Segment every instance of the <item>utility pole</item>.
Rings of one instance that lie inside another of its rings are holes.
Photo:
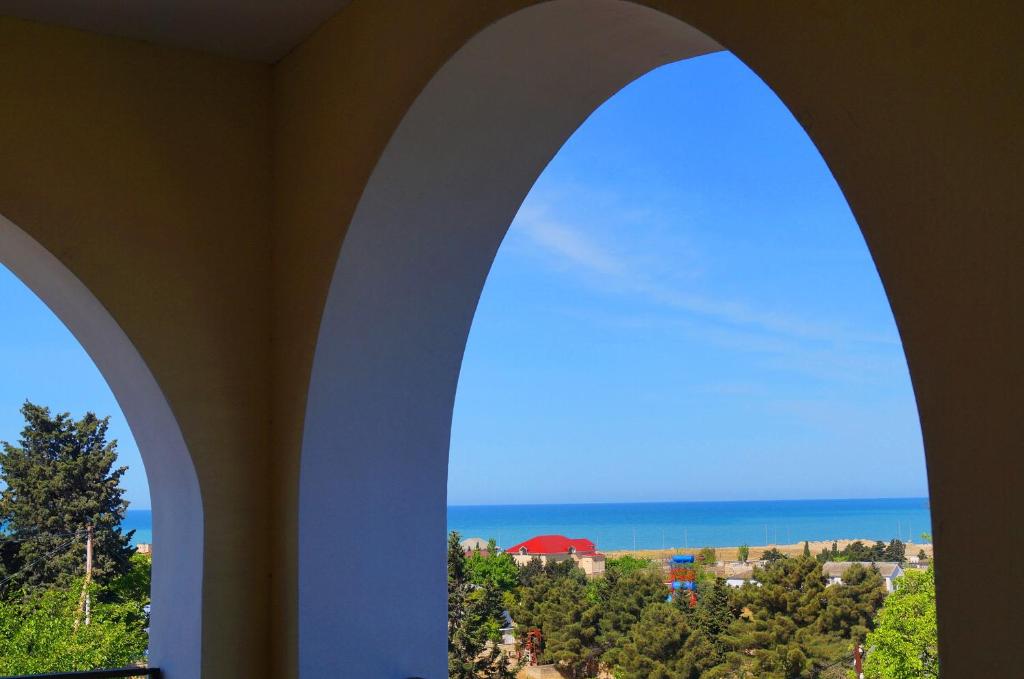
[[[82,592],[79,605],[79,611],[74,624],[74,630],[78,629],[81,617],[84,611],[85,621],[86,626],[91,623],[91,603],[90,596],[88,591],[92,576],[93,554],[93,543],[94,531],[93,527],[90,523],[86,528],[87,537],[86,544],[86,552],[85,575]]]
[[[87,527],[86,558],[86,570],[85,585],[86,589],[85,610],[85,625],[90,625],[91,621],[91,598],[88,592],[88,588],[92,577],[93,555],[93,545],[94,529],[91,523]]]

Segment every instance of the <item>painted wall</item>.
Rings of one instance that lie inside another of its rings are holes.
[[[343,240],[385,147],[418,97],[448,60],[482,29],[532,3],[523,0],[398,3],[355,0],[276,66],[270,67],[0,19],[0,212],[56,256],[100,301],[134,345],[166,397],[194,462],[204,508],[203,663],[205,676],[287,677],[298,668],[299,479],[307,396],[321,320]],[[1014,500],[1024,474],[1020,405],[1024,400],[1024,288],[1020,120],[1024,119],[1020,5],[844,3],[663,2],[648,3],[689,23],[735,53],[764,78],[804,125],[835,173],[864,232],[893,305],[915,385],[928,459],[935,542],[941,553],[998,553],[1024,548],[1022,505]],[[940,633],[945,674],[952,677],[996,674],[1008,661],[1016,592],[964,590],[953,583],[970,579],[965,560],[949,559],[938,574]],[[1011,560],[994,566],[993,579],[1017,588],[1023,580]],[[367,518],[355,514],[336,527],[340,541],[362,528]],[[432,478],[424,502],[443,507],[443,478]]]
[[[55,255],[100,302],[131,341],[163,392],[194,461],[205,517],[203,580],[203,675],[259,677],[264,672],[270,571],[267,554],[269,390],[270,218],[270,68],[18,21],[0,18],[0,213]],[[147,464],[154,501],[157,551],[177,547],[160,534],[160,523],[191,511],[185,496],[158,505],[159,469],[152,468],[152,447],[139,435],[140,417],[122,402]],[[187,626],[195,622],[185,617],[168,624]]]

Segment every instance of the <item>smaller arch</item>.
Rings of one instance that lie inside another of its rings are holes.
[[[152,605],[149,654],[150,665],[160,667],[167,679],[193,679],[201,676],[201,640],[204,519],[200,489],[192,460],[175,417],[156,380],[131,341],[104,306],[74,274],[50,252],[4,216],[0,214],[0,261],[34,292],[71,331],[104,376],[126,418],[137,443],[149,481],[152,506],[154,554],[151,591]]]

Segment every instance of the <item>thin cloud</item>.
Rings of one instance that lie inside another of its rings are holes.
[[[890,336],[855,333],[834,325],[813,322],[776,312],[757,310],[743,302],[714,298],[686,291],[653,279],[627,256],[599,244],[577,227],[550,217],[545,209],[534,206],[524,207],[517,216],[512,228],[525,236],[532,244],[557,260],[563,266],[575,269],[593,283],[643,297],[660,305],[728,324],[751,327],[774,334],[804,340],[893,344],[898,341]]]

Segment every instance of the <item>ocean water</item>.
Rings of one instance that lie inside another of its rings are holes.
[[[148,543],[152,543],[152,514],[151,510],[133,509],[128,509],[122,525],[122,531],[126,533],[130,530],[136,530],[132,540],[133,544]]]
[[[931,532],[930,512],[927,498],[900,498],[896,499],[864,499],[600,504],[453,506],[448,509],[448,527],[466,537],[494,538],[504,548],[539,534],[562,534],[576,538],[590,538],[603,550],[653,549],[683,547],[787,544],[803,541],[861,538],[887,541],[894,538],[920,542],[922,532]]]
[[[495,538],[501,546],[509,546],[539,534],[561,534],[592,539],[603,550],[633,549],[651,549],[683,547],[785,544],[805,541],[857,538],[888,541],[893,538],[909,541],[920,541],[921,532],[931,532],[930,512],[927,498],[641,503],[449,506],[448,511],[448,529],[459,531],[463,537]],[[152,542],[152,518],[150,510],[128,510],[123,529],[135,529],[134,543]]]

